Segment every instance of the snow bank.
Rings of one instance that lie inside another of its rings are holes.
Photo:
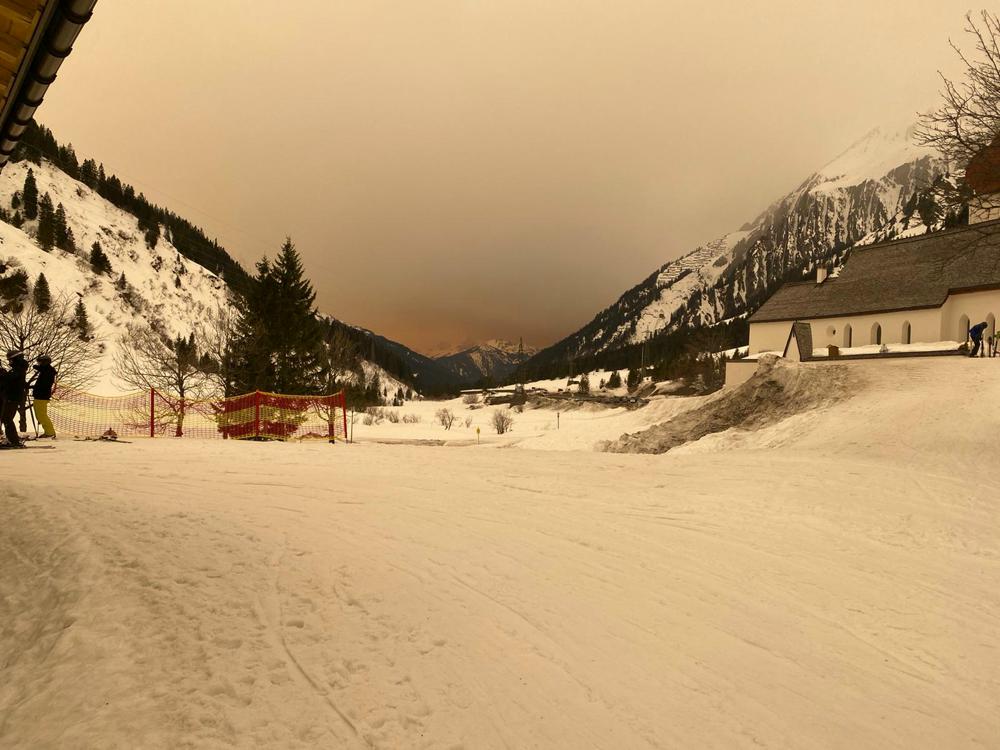
[[[667,422],[655,425],[641,432],[624,435],[616,441],[607,443],[602,447],[609,452],[628,453],[663,453],[683,444],[701,439],[707,435],[735,428],[752,431],[777,422],[809,409],[830,404],[847,396],[851,380],[849,367],[844,365],[825,365],[821,367],[798,364],[773,355],[764,355],[755,374],[736,388],[721,391],[699,408],[688,410]]]

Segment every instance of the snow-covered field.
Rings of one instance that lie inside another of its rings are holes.
[[[356,442],[400,443],[433,441],[453,447],[475,445],[502,448],[516,447],[540,450],[592,450],[598,442],[631,431],[640,430],[699,404],[703,399],[661,396],[650,399],[649,405],[640,409],[612,408],[591,404],[568,402],[564,405],[547,408],[525,408],[521,413],[506,406],[493,406],[482,403],[468,404],[459,398],[443,401],[409,401],[398,407],[380,407],[384,416],[394,412],[399,418],[398,422],[383,421],[366,425],[364,412],[348,415],[348,431]],[[498,435],[492,424],[493,413],[497,410],[508,412],[514,422],[510,432]],[[451,428],[446,430],[435,415],[442,410],[448,410],[456,417]],[[610,395],[625,395],[625,387],[603,392]],[[548,381],[565,387],[566,380]],[[403,422],[404,417],[417,418],[416,422]],[[597,383],[596,374],[591,374],[591,380]]]
[[[992,458],[1000,428],[1000,361],[953,358],[853,363],[855,397],[751,433],[725,432],[659,456],[360,443],[346,446],[156,440],[123,445],[62,442],[54,449],[0,453],[5,490],[0,503],[0,747],[753,748],[983,748],[1000,746],[1000,480]],[[585,432],[615,439],[621,426],[610,421]]]

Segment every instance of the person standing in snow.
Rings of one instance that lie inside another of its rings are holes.
[[[4,373],[0,387],[0,394],[3,400],[0,409],[0,418],[8,444],[13,447],[21,447],[22,443],[14,419],[24,402],[26,393],[26,375],[28,367],[27,362],[21,352],[13,350],[7,353],[7,358],[9,369]]]
[[[983,336],[985,331],[989,325],[987,322],[982,322],[969,329],[969,334],[974,345],[969,357],[975,357],[982,352]]]
[[[49,402],[51,398],[57,373],[51,364],[51,358],[47,355],[38,356],[37,363],[33,368],[37,372],[32,389],[33,407],[38,423],[43,428],[43,434],[39,437],[48,438],[55,438],[56,434],[54,426],[47,413]]]

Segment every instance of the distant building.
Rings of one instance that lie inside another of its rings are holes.
[[[797,321],[810,324],[813,345],[817,348],[926,343],[967,340],[969,325],[987,321],[990,335],[996,331],[996,319],[1000,312],[1000,137],[969,163],[966,178],[977,194],[970,207],[970,224],[965,227],[853,249],[839,276],[828,278],[822,268],[814,281],[784,284],[750,319],[749,353],[785,352],[792,324]]]

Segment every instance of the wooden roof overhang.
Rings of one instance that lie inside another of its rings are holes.
[[[82,28],[90,18],[97,0],[0,0],[0,170],[9,159],[17,143],[44,97],[64,59],[70,54],[74,42]]]

